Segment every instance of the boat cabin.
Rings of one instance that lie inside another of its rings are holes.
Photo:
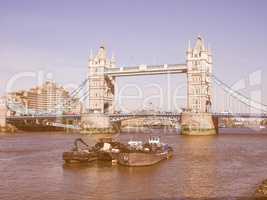
[[[150,140],[148,141],[150,145],[159,145],[160,143],[160,138],[158,137],[153,137],[148,139]]]
[[[143,147],[143,142],[141,141],[132,141],[132,140],[128,142],[128,146],[129,144],[130,148],[135,149],[142,149]]]

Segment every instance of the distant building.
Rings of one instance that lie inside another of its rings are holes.
[[[61,86],[52,81],[46,81],[43,85],[26,90],[10,93],[9,92],[8,98],[12,103],[17,104],[23,105],[28,113],[32,112],[35,113],[54,113],[79,114],[82,109],[82,105],[79,99],[72,98],[67,90],[66,90]]]

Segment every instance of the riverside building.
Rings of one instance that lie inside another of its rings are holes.
[[[32,88],[28,90],[19,91],[17,92],[13,92],[8,94],[9,101],[14,104],[18,104],[22,105],[26,110],[29,114],[30,112],[42,114],[42,113],[69,114],[80,114],[82,107],[81,102],[77,99],[71,97],[69,92],[61,86],[60,86],[53,81],[46,81],[43,85]]]

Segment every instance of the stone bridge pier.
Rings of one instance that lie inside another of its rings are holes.
[[[181,134],[186,135],[212,135],[216,134],[218,130],[217,128],[218,126],[214,120],[211,113],[203,113],[183,112],[181,115]]]
[[[0,100],[0,129],[5,129],[7,124],[6,123],[6,118],[7,112],[6,101],[4,97],[1,97]]]
[[[82,131],[80,132],[85,133],[116,133],[118,130],[119,132],[119,123],[113,122],[115,123],[112,123],[109,116],[105,114],[101,113],[87,113],[83,114],[81,119]]]

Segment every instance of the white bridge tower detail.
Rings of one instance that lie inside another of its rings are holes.
[[[105,76],[104,72],[110,68],[116,67],[115,66],[115,59],[113,55],[110,61],[107,57],[107,52],[105,47],[101,46],[99,49],[98,53],[94,57],[91,53],[89,60],[89,75],[88,80],[89,84],[89,113],[113,113],[114,107],[114,87],[115,77],[107,76]]]
[[[212,59],[211,50],[205,47],[203,39],[200,37],[198,37],[194,48],[188,47],[187,54],[187,65],[188,69],[187,74],[188,89],[187,94],[187,107],[189,111],[196,112],[211,112],[212,98]]]

